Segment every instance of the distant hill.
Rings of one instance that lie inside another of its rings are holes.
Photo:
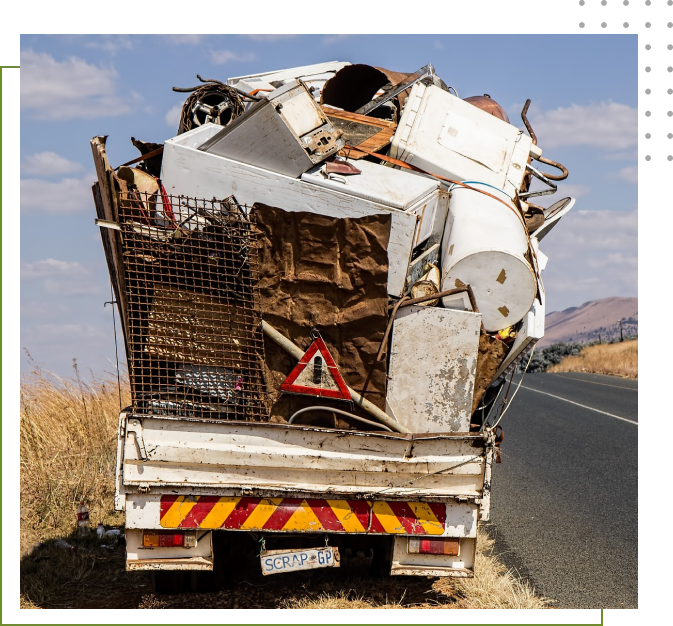
[[[623,327],[624,336],[637,334],[638,328],[638,299],[634,297],[627,298],[619,297],[612,297],[586,302],[578,307],[571,307],[565,310],[552,312],[545,317],[545,336],[537,343],[538,347],[543,348],[555,342],[575,342],[584,343],[596,340],[608,341],[619,336],[620,332],[618,320],[624,318]]]

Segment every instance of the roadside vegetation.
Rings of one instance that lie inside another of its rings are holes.
[[[481,529],[475,579],[435,579],[427,577],[392,577],[382,580],[369,575],[368,559],[354,559],[348,568],[299,572],[291,577],[263,577],[253,556],[242,567],[234,585],[218,593],[157,596],[151,593],[150,576],[144,572],[126,573],[124,547],[112,538],[100,541],[93,532],[100,521],[109,528],[123,529],[123,515],[113,510],[117,420],[120,406],[116,376],[95,377],[92,373],[85,382],[75,364],[71,378],[59,378],[36,367],[21,382],[20,480],[21,608],[248,608],[546,608],[547,602],[534,594],[534,590],[499,562],[488,534]],[[90,509],[91,534],[80,539],[76,532],[76,508],[82,499]],[[128,380],[122,380],[121,407],[129,404]]]
[[[581,372],[594,373],[638,379],[638,338],[626,338],[622,343],[618,340],[607,343],[592,342],[587,344],[558,342],[534,353],[527,370],[532,373],[539,372],[559,373],[564,372]]]

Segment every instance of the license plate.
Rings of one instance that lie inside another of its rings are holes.
[[[292,571],[329,567],[339,567],[339,553],[336,547],[319,548],[287,551],[289,550],[279,550],[263,551],[260,556],[263,575],[268,575]]]

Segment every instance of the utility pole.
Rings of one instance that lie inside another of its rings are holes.
[[[623,323],[623,319],[622,317],[619,321],[620,329],[620,342],[622,342],[624,341],[623,332],[623,328],[622,321]]]

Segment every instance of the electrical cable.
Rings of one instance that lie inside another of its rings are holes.
[[[288,420],[288,424],[292,424],[297,417],[305,412],[316,411],[332,412],[343,416],[351,418],[366,424],[380,428],[389,432],[394,432],[393,430],[384,424],[371,421],[351,413],[327,406],[314,406],[301,409],[295,412]]]
[[[497,427],[505,413],[506,413],[518,392],[522,384],[525,374],[530,363],[536,347],[533,347],[529,358],[520,380],[511,399],[507,401],[505,406],[498,419],[492,427],[493,431]]]

